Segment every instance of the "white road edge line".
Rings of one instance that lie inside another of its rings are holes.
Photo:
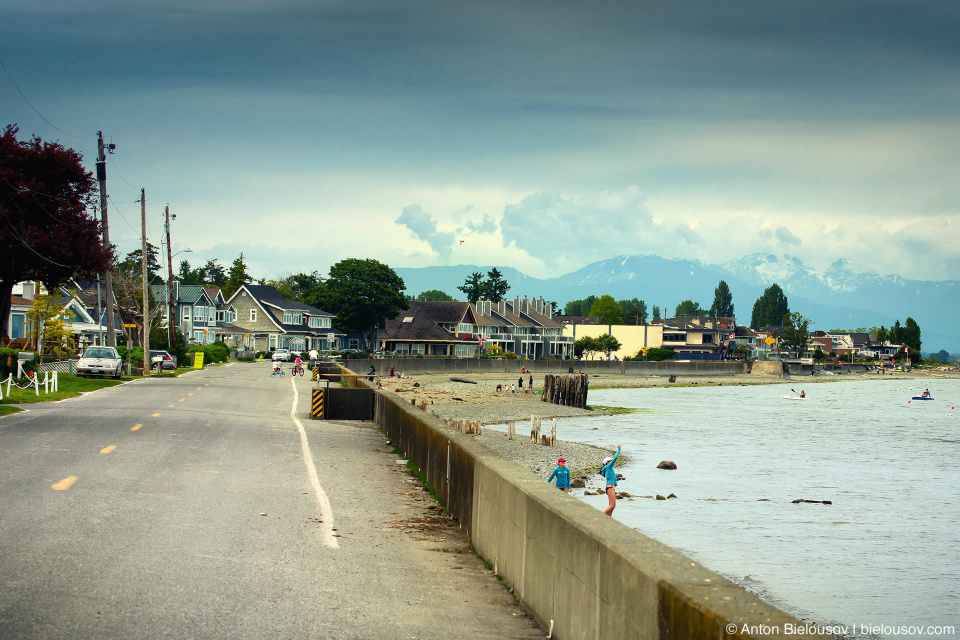
[[[333,511],[328,498],[320,484],[315,467],[304,427],[296,416],[299,396],[294,379],[291,375],[291,383],[294,393],[294,397],[290,415],[299,431],[304,460],[319,508],[320,512],[322,544],[326,547],[335,549],[339,548],[338,541],[333,533],[334,523]]]

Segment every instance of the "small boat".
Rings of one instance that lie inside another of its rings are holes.
[[[913,395],[912,400],[933,400],[933,396],[914,396]]]
[[[781,395],[781,398],[785,399],[796,400],[803,400],[808,399],[805,397],[789,395]]]

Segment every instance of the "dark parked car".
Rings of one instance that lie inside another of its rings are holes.
[[[122,361],[116,349],[108,346],[91,346],[86,349],[76,365],[76,376],[81,377],[112,377],[120,380],[122,371]]]
[[[160,350],[150,350],[151,360],[151,368],[157,368],[158,364],[164,370],[173,370],[177,368],[176,363],[173,358],[168,352]]]

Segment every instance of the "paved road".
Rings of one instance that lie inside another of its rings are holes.
[[[58,403],[30,406],[30,410],[0,420],[0,638],[522,638],[545,637],[473,554],[455,552],[467,545],[458,528],[431,508],[435,504],[389,452],[384,439],[371,423],[309,421],[309,380],[271,377],[266,363],[215,366],[174,379],[137,381]]]

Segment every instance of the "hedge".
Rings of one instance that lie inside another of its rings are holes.
[[[7,376],[12,373],[16,376],[18,355],[20,350],[5,348],[0,348],[0,378],[6,380]],[[24,367],[29,367],[29,370],[36,370],[40,362],[39,357],[35,354],[33,359],[29,361],[25,361]]]

